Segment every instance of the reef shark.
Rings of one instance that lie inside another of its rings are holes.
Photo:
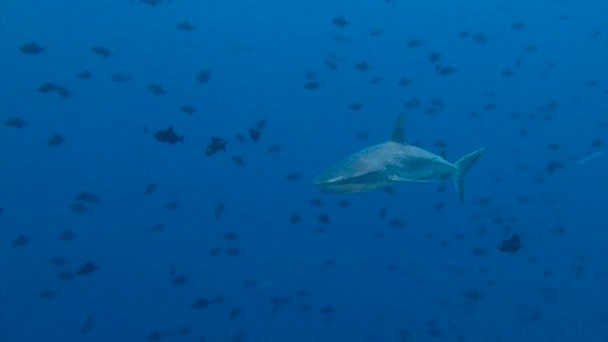
[[[314,184],[323,191],[337,193],[354,193],[365,192],[388,187],[394,183],[407,182],[442,182],[453,181],[461,201],[464,201],[463,178],[469,169],[485,152],[484,148],[479,149],[463,157],[454,163],[450,163],[442,157],[419,147],[411,145],[406,142],[404,129],[405,123],[405,115],[401,114],[398,118],[389,141],[369,147],[353,154],[323,172],[315,179]]]

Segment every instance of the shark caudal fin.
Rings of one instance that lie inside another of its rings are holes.
[[[456,161],[455,164],[457,166],[457,170],[454,175],[454,182],[456,190],[461,200],[464,201],[463,179],[465,175],[469,169],[485,152],[485,148],[482,148],[469,154]]]

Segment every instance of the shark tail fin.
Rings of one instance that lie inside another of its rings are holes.
[[[456,164],[457,170],[454,175],[454,182],[456,190],[461,200],[464,201],[463,179],[465,175],[471,166],[485,153],[485,149],[481,148],[463,157],[454,163]]]

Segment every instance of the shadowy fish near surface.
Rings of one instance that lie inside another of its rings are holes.
[[[462,201],[464,200],[463,185],[463,177],[469,169],[485,152],[484,147],[463,157],[454,163],[450,163],[442,157],[426,150],[407,143],[404,135],[405,115],[401,114],[397,121],[389,141],[366,148],[348,157],[325,171],[315,179],[314,184],[323,191],[337,193],[357,193],[386,188],[395,183],[404,182],[411,182],[432,183],[453,181],[457,191]]]

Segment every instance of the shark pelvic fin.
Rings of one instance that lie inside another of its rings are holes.
[[[485,153],[485,149],[482,148],[463,157],[456,162],[457,170],[454,175],[454,183],[458,194],[462,202],[464,202],[464,198],[463,181],[464,176],[472,165]]]
[[[401,113],[398,118],[395,124],[390,140],[391,141],[404,144],[406,143],[405,134],[404,127],[405,129],[405,114]]]

